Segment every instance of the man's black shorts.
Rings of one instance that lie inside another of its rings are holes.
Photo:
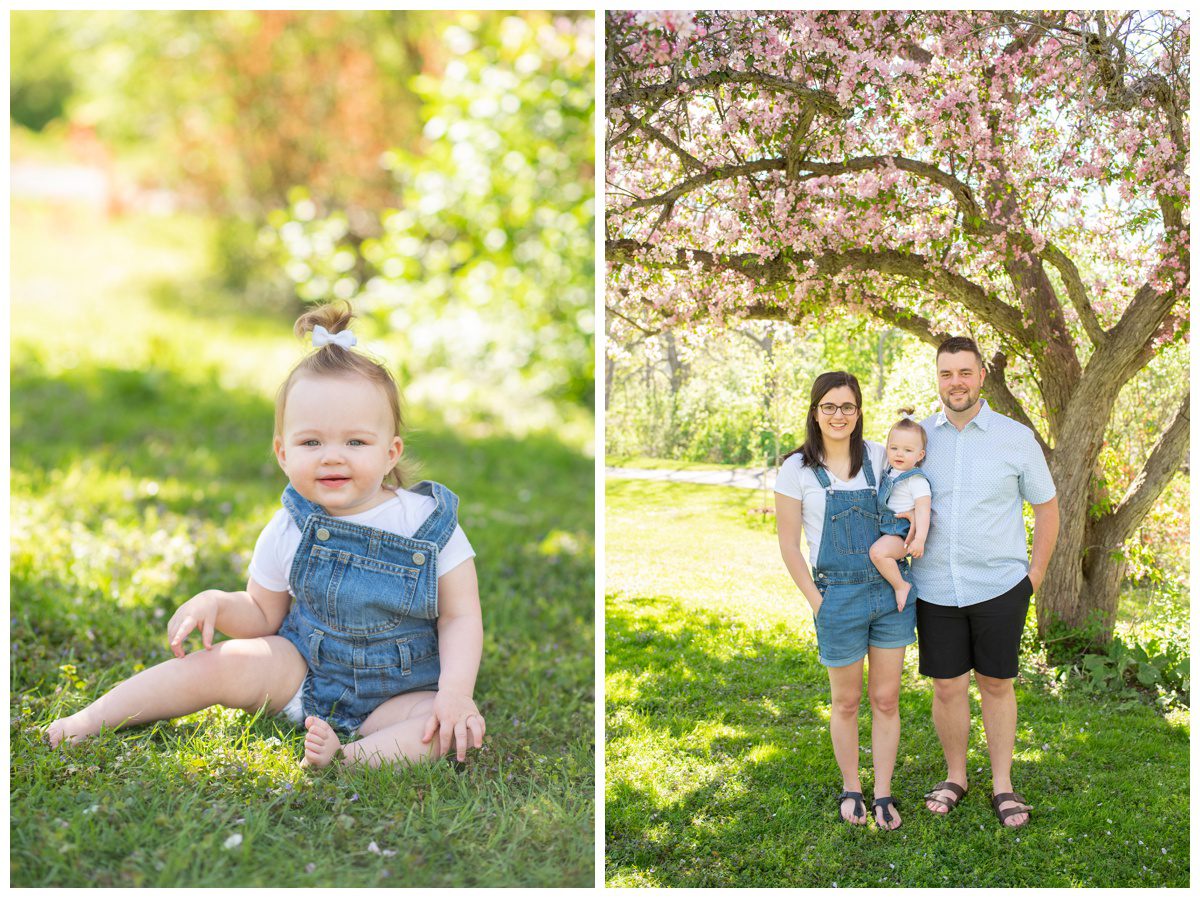
[[[1009,591],[992,599],[962,608],[937,605],[918,599],[916,607],[920,674],[938,679],[952,679],[973,670],[985,676],[1000,679],[1016,678],[1018,671],[1019,645],[1033,588],[1027,576]]]

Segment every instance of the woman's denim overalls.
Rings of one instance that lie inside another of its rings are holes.
[[[827,495],[821,542],[812,572],[814,581],[823,598],[815,619],[820,663],[828,667],[841,667],[857,662],[866,656],[868,647],[897,648],[915,642],[915,595],[911,595],[902,613],[897,611],[894,591],[874,566],[869,557],[870,547],[880,536],[876,486],[870,459],[864,458],[863,471],[869,488],[857,490],[835,490],[825,469],[819,466],[813,471]],[[902,561],[899,566],[906,580],[911,581],[907,561]]]
[[[289,484],[281,500],[302,534],[288,578],[294,600],[279,632],[298,649],[309,666],[302,690],[303,713],[320,717],[352,733],[377,706],[393,696],[422,689],[436,690],[440,674],[437,625],[438,605],[437,556],[457,527],[457,497],[441,484],[424,480],[410,491],[434,497],[437,507],[411,538],[330,516],[321,507],[305,499]]]
[[[877,499],[881,533],[885,534],[906,537],[911,527],[910,522],[905,519],[897,517],[887,504],[896,484],[915,475],[924,477],[923,472],[915,467],[907,471],[901,472],[894,478],[887,477],[888,471],[892,470],[889,466],[885,471],[878,489]]]

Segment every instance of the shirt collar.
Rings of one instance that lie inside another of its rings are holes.
[[[996,413],[990,409],[986,399],[980,399],[980,410],[967,426],[975,425],[981,430],[986,431]],[[950,423],[945,413],[944,408],[938,411],[934,423],[935,429]]]

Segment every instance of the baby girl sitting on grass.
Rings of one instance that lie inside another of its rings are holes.
[[[314,350],[296,366],[277,393],[274,452],[289,480],[281,507],[257,540],[246,591],[205,590],[181,605],[169,621],[167,635],[174,658],[134,675],[76,714],[53,721],[46,732],[50,744],[74,743],[102,730],[183,716],[213,705],[282,714],[307,729],[303,764],[321,768],[334,762],[371,764],[442,757],[453,743],[460,762],[470,747],[481,748],[486,724],[472,697],[483,645],[481,611],[472,549],[457,522],[457,497],[440,483],[424,482],[403,489],[398,466],[403,452],[399,390],[386,368],[355,349],[349,311],[327,305],[300,316],[296,334],[312,333]],[[191,632],[199,630],[204,649],[188,653],[183,644]],[[213,643],[217,630],[233,638]],[[338,731],[360,737],[343,743]]]

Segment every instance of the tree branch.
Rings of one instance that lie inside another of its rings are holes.
[[[1190,411],[1190,389],[1184,396],[1165,429],[1156,442],[1140,473],[1136,477],[1115,509],[1099,521],[1096,528],[1100,544],[1106,547],[1117,548],[1129,539],[1151,509],[1184,460],[1189,447]]]
[[[1056,246],[1048,243],[1042,253],[1042,257],[1053,265],[1062,277],[1067,289],[1068,296],[1079,317],[1092,345],[1098,348],[1103,344],[1107,336],[1088,298],[1086,289],[1074,262]]]
[[[996,352],[990,361],[983,387],[983,391],[990,404],[994,405],[1002,412],[1030,429],[1033,433],[1043,453],[1048,461],[1052,451],[1019,402],[1009,389],[1005,376],[1008,360],[1002,352]]]
[[[787,250],[769,258],[755,254],[718,255],[704,250],[677,249],[673,258],[646,258],[653,248],[630,239],[606,241],[606,261],[672,269],[687,269],[695,265],[714,271],[733,271],[762,284],[777,285],[793,280],[793,266],[814,263],[818,274],[830,277],[849,271],[871,271],[903,278],[919,283],[949,299],[956,301],[994,327],[1021,342],[1028,342],[1030,338],[1018,311],[990,294],[982,287],[957,273],[941,267],[922,255],[894,250],[869,251],[861,250],[815,255],[804,252]]]
[[[809,175],[801,176],[788,172],[797,180],[807,180],[814,177],[833,176],[874,169],[885,168],[890,164],[901,170],[917,175],[946,189],[963,212],[965,229],[974,232],[996,232],[998,227],[985,223],[982,211],[969,187],[953,176],[933,165],[897,155],[860,157],[836,163],[829,163],[806,160],[793,162],[793,172],[806,171]],[[789,161],[787,156],[757,160],[739,165],[727,165],[709,169],[684,181],[656,196],[641,199],[625,208],[631,210],[672,202],[687,193],[715,182],[768,171],[789,171]]]
[[[607,109],[614,109],[637,103],[646,103],[673,99],[688,91],[727,84],[746,84],[791,94],[812,105],[820,112],[835,118],[847,118],[852,110],[843,109],[834,95],[826,91],[812,89],[803,84],[765,73],[750,71],[719,70],[691,78],[678,78],[658,84],[634,86],[612,92],[606,99]]]
[[[606,312],[624,321],[632,327],[647,337],[655,336],[664,331],[666,327],[662,327],[656,330],[650,330],[610,305],[606,304]]]

